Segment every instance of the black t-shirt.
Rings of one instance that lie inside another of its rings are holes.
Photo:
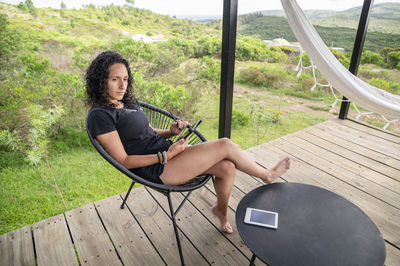
[[[126,108],[98,107],[94,107],[89,111],[88,122],[88,128],[93,137],[117,130],[125,150],[128,155],[137,155],[154,154],[160,151],[164,151],[168,150],[170,143],[154,131],[150,126],[148,118],[138,105],[133,105]]]

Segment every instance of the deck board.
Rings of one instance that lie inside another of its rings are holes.
[[[276,182],[298,182],[318,186],[332,191],[348,199],[364,211],[376,224],[384,237],[386,246],[386,265],[400,265],[400,136],[352,121],[342,121],[333,119],[249,149],[244,152],[265,168],[271,168],[283,157],[290,156],[292,160],[291,169],[280,178]],[[121,210],[119,206],[125,193],[101,200],[70,211],[59,215],[34,224],[14,231],[0,236],[0,265],[35,265],[35,259],[38,265],[130,265],[179,265],[180,261],[166,197],[160,193],[144,187],[140,187],[132,190],[125,208]],[[238,171],[229,202],[229,221],[235,230],[233,234],[227,235],[220,231],[218,219],[211,214],[211,207],[217,202],[212,181],[193,192],[177,216],[180,237],[186,265],[248,265],[252,254],[240,238],[235,225],[235,211],[240,201],[246,193],[263,184],[259,179]],[[175,209],[184,197],[184,193],[173,193],[172,198]],[[256,265],[265,265],[257,259]]]
[[[120,209],[120,205],[122,204],[122,198],[117,194],[116,196],[99,201],[94,204],[109,235],[113,242],[124,265],[144,265],[147,263],[153,265],[162,265],[163,262],[160,256],[152,256],[156,251],[135,219],[130,212],[128,208]],[[133,256],[136,260],[132,260]]]
[[[229,265],[247,265],[250,261],[231,244],[219,230],[212,224],[196,209],[192,206],[188,204],[188,205],[181,209],[177,216],[178,226],[206,258],[211,264],[220,265],[226,264]],[[163,208],[165,211],[169,211],[167,200],[167,198],[159,193],[151,191],[152,194]],[[176,193],[171,195],[173,204],[176,208],[183,199],[183,195]]]
[[[35,261],[34,250],[31,231],[30,226],[26,226],[21,228],[0,236],[0,265],[35,265]]]
[[[79,208],[66,212],[66,216],[70,230],[82,266],[83,265],[92,265],[96,266],[103,265],[105,266],[110,265],[121,265],[120,261],[114,248],[108,237],[107,232],[105,231],[101,221],[92,203],[91,203]]]
[[[173,228],[172,223],[168,216],[150,194],[144,187],[133,189],[127,201],[128,206],[131,211],[145,232],[147,232],[147,236],[153,244],[159,254],[168,265],[180,265],[180,260]],[[190,242],[185,235],[180,232],[181,243],[184,257],[188,265],[193,265],[196,263],[199,265],[208,265],[208,263]]]
[[[38,265],[79,265],[78,260],[75,254],[65,219],[63,214],[61,214],[33,224],[33,231],[35,247]]]

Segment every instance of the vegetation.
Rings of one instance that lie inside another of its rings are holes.
[[[243,15],[238,18],[238,32],[243,35],[250,36],[264,40],[271,40],[275,38],[283,38],[291,42],[295,42],[296,38],[292,32],[286,18],[275,16],[264,16],[259,13],[254,13],[256,14]],[[356,28],[340,27],[328,27],[315,25],[315,28],[321,37],[328,46],[341,47],[347,51],[351,52],[353,48],[356,32]],[[375,52],[377,52],[386,47],[397,48],[400,42],[400,34],[385,33],[379,32],[369,32],[364,45],[365,49]]]
[[[0,234],[46,218],[76,207],[126,191],[129,181],[104,161],[94,150],[88,140],[85,129],[85,118],[88,108],[84,103],[84,89],[83,75],[90,61],[101,51],[111,49],[120,52],[130,61],[134,75],[134,88],[136,97],[169,110],[190,122],[201,118],[204,122],[200,128],[208,140],[217,138],[218,123],[221,41],[220,25],[214,24],[205,25],[186,20],[180,20],[133,7],[133,0],[123,7],[112,5],[98,8],[91,4],[79,10],[70,10],[62,3],[59,9],[36,9],[30,0],[26,0],[17,6],[0,3],[0,58],[3,62],[0,69]],[[244,149],[331,118],[330,105],[334,100],[329,90],[321,89],[309,92],[315,81],[310,72],[304,72],[298,79],[294,70],[299,58],[298,52],[288,47],[270,47],[258,38],[241,36],[237,41],[236,83],[237,89],[234,99],[232,139]],[[358,75],[366,81],[390,92],[400,94],[399,47],[388,46],[378,52],[366,49]],[[349,62],[349,54],[335,51],[335,56],[346,66]],[[306,103],[308,109],[293,111],[295,104],[287,98]],[[142,34],[157,41],[150,43],[134,40],[135,34]],[[322,83],[327,82],[317,71],[317,77]],[[253,23],[251,18],[240,23]],[[304,56],[305,65],[311,62]]]

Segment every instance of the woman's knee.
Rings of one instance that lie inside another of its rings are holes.
[[[221,148],[226,149],[230,149],[232,148],[237,149],[238,147],[238,145],[231,141],[231,139],[225,137],[223,138],[218,139],[218,142],[221,147]]]
[[[225,173],[226,176],[235,176],[236,172],[236,168],[235,164],[231,161],[228,160],[224,160],[220,162],[219,165],[222,172]]]

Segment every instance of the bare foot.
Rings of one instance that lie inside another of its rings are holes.
[[[227,220],[227,216],[220,212],[217,208],[217,206],[215,206],[211,208],[213,214],[220,220],[221,226],[221,230],[226,233],[229,234],[233,233],[233,230],[231,226]]]
[[[288,156],[277,163],[272,169],[268,169],[268,174],[266,178],[262,178],[263,182],[269,184],[276,180],[278,178],[286,172],[290,167],[290,159]]]

